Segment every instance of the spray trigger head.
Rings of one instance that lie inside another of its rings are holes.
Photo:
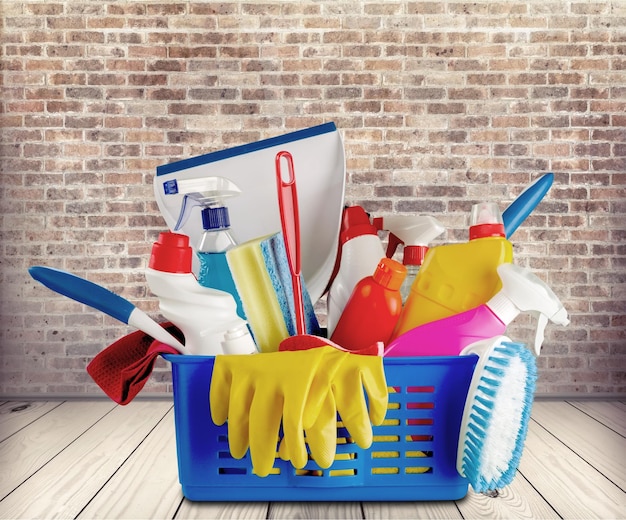
[[[515,306],[520,312],[529,312],[537,316],[537,326],[534,344],[534,352],[539,356],[544,337],[544,330],[548,321],[563,326],[570,324],[567,311],[557,296],[547,284],[530,271],[514,264],[504,263],[497,267],[498,274],[502,281],[502,287],[501,291]]]
[[[207,208],[223,207],[223,200],[227,198],[238,195],[242,192],[237,185],[228,179],[221,177],[206,177],[208,178],[186,179],[177,181],[177,193],[184,195],[178,220],[174,228],[174,232],[180,230],[188,220],[192,209],[196,207]]]
[[[379,217],[375,218],[373,223],[377,230],[389,230],[388,246],[386,252],[386,256],[390,258],[394,255],[396,249],[399,244],[404,244],[404,258],[403,263],[406,265],[421,265],[422,261],[430,243],[445,230],[444,226],[435,218],[431,216],[399,215],[390,215],[392,216]]]

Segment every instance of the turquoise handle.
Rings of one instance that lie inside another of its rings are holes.
[[[130,315],[135,308],[135,304],[99,285],[70,273],[59,269],[41,266],[34,266],[29,268],[30,275],[45,286],[58,293],[103,312],[128,325]]]

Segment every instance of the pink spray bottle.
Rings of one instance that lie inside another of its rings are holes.
[[[567,312],[554,292],[540,279],[528,270],[513,264],[503,263],[496,268],[502,283],[502,289],[484,304],[464,312],[418,326],[393,339],[386,347],[384,355],[388,357],[415,356],[456,356],[468,345],[477,341],[504,334],[507,326],[522,312],[528,312],[539,315],[534,344],[535,353],[539,355],[544,336],[544,330],[548,320],[564,326],[569,323]]]

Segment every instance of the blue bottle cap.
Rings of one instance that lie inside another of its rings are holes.
[[[228,229],[230,226],[228,207],[221,206],[223,207],[203,208],[202,213],[203,230],[209,230]]]

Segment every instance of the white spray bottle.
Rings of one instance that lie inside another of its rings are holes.
[[[199,262],[198,281],[201,285],[225,291],[233,295],[237,304],[237,312],[241,318],[245,318],[242,304],[226,259],[226,252],[238,244],[230,232],[230,221],[228,208],[224,204],[225,199],[240,194],[241,190],[231,181],[222,177],[206,177],[208,178],[189,179],[177,181],[177,192],[184,195],[180,214],[173,231],[180,231],[189,218],[193,208],[197,207],[201,208],[201,215],[204,232],[196,249]]]
[[[330,287],[327,299],[327,319],[328,337],[332,335],[343,311],[357,283],[374,273],[380,261],[386,255],[376,229],[371,223],[369,217],[363,208],[358,206],[344,208],[340,238],[340,257],[338,271]]]
[[[191,270],[193,252],[189,244],[189,236],[169,232],[159,234],[158,242],[154,242],[148,268],[145,273],[150,290],[159,298],[161,314],[182,331],[185,338],[185,350],[194,355],[216,355],[226,353],[247,354],[257,352],[256,347],[244,320],[237,315],[235,301],[232,295],[223,291],[205,287],[199,284]],[[235,346],[231,340],[235,331],[238,339]],[[229,345],[225,353],[222,343]]]
[[[498,266],[497,271],[502,283],[502,289],[484,304],[464,312],[418,326],[392,340],[385,349],[385,356],[393,357],[429,355],[448,356],[458,355],[466,346],[477,341],[504,334],[508,325],[522,312],[528,312],[538,317],[534,348],[535,353],[539,356],[544,337],[544,330],[548,321],[564,326],[569,323],[567,312],[554,292],[540,279],[528,270],[513,264],[504,263]]]
[[[429,216],[399,215],[392,216],[378,217],[373,220],[373,225],[379,230],[385,230],[389,231],[388,245],[386,254],[390,259],[394,254],[399,244],[404,244],[403,255],[403,263],[407,269],[407,275],[400,289],[403,304],[409,295],[411,287],[427,252],[429,243],[444,232],[445,228],[436,218]]]

